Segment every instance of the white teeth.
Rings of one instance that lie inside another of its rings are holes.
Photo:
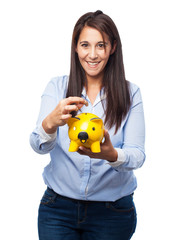
[[[88,62],[89,65],[93,65],[93,66],[98,64],[98,62]]]

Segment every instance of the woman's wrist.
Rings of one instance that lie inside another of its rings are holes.
[[[42,126],[44,130],[47,134],[52,134],[56,132],[57,131],[57,127],[53,126],[53,125],[48,118],[47,116],[43,121],[42,124]]]
[[[118,158],[118,153],[114,147],[114,150],[112,154],[110,154],[108,159],[107,160],[112,163],[112,162],[116,162]]]

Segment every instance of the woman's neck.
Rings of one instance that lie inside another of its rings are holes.
[[[99,78],[87,77],[87,83],[86,87],[87,95],[89,98],[93,106],[93,102],[94,103],[96,98],[102,87],[102,78]]]
[[[93,76],[94,77],[90,76],[86,76],[87,78],[87,87],[91,86],[100,87],[101,89],[103,79],[103,75],[95,77]]]

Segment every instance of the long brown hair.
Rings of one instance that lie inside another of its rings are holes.
[[[127,114],[130,108],[131,102],[129,84],[125,77],[125,73],[123,61],[121,40],[116,26],[111,18],[105,14],[101,13],[103,12],[99,10],[95,12],[91,12],[87,13],[80,17],[76,24],[74,28],[72,39],[71,54],[71,62],[68,87],[66,97],[73,96],[81,96],[84,85],[86,85],[86,76],[84,71],[79,61],[77,52],[75,50],[78,42],[79,36],[84,26],[88,26],[96,29],[103,35],[103,33],[107,34],[109,38],[112,48],[116,43],[116,48],[113,54],[110,56],[106,66],[105,67],[103,82],[104,91],[106,95],[106,106],[104,107],[105,113],[105,124],[109,129],[115,126],[115,134],[120,126],[122,121]]]

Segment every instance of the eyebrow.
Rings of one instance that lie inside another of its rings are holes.
[[[81,41],[80,44],[84,43],[88,43],[88,41]]]
[[[104,43],[106,45],[108,45],[108,42],[103,41],[99,41],[98,43],[97,41],[97,44]],[[81,41],[80,44],[85,43],[90,43],[87,41]]]

